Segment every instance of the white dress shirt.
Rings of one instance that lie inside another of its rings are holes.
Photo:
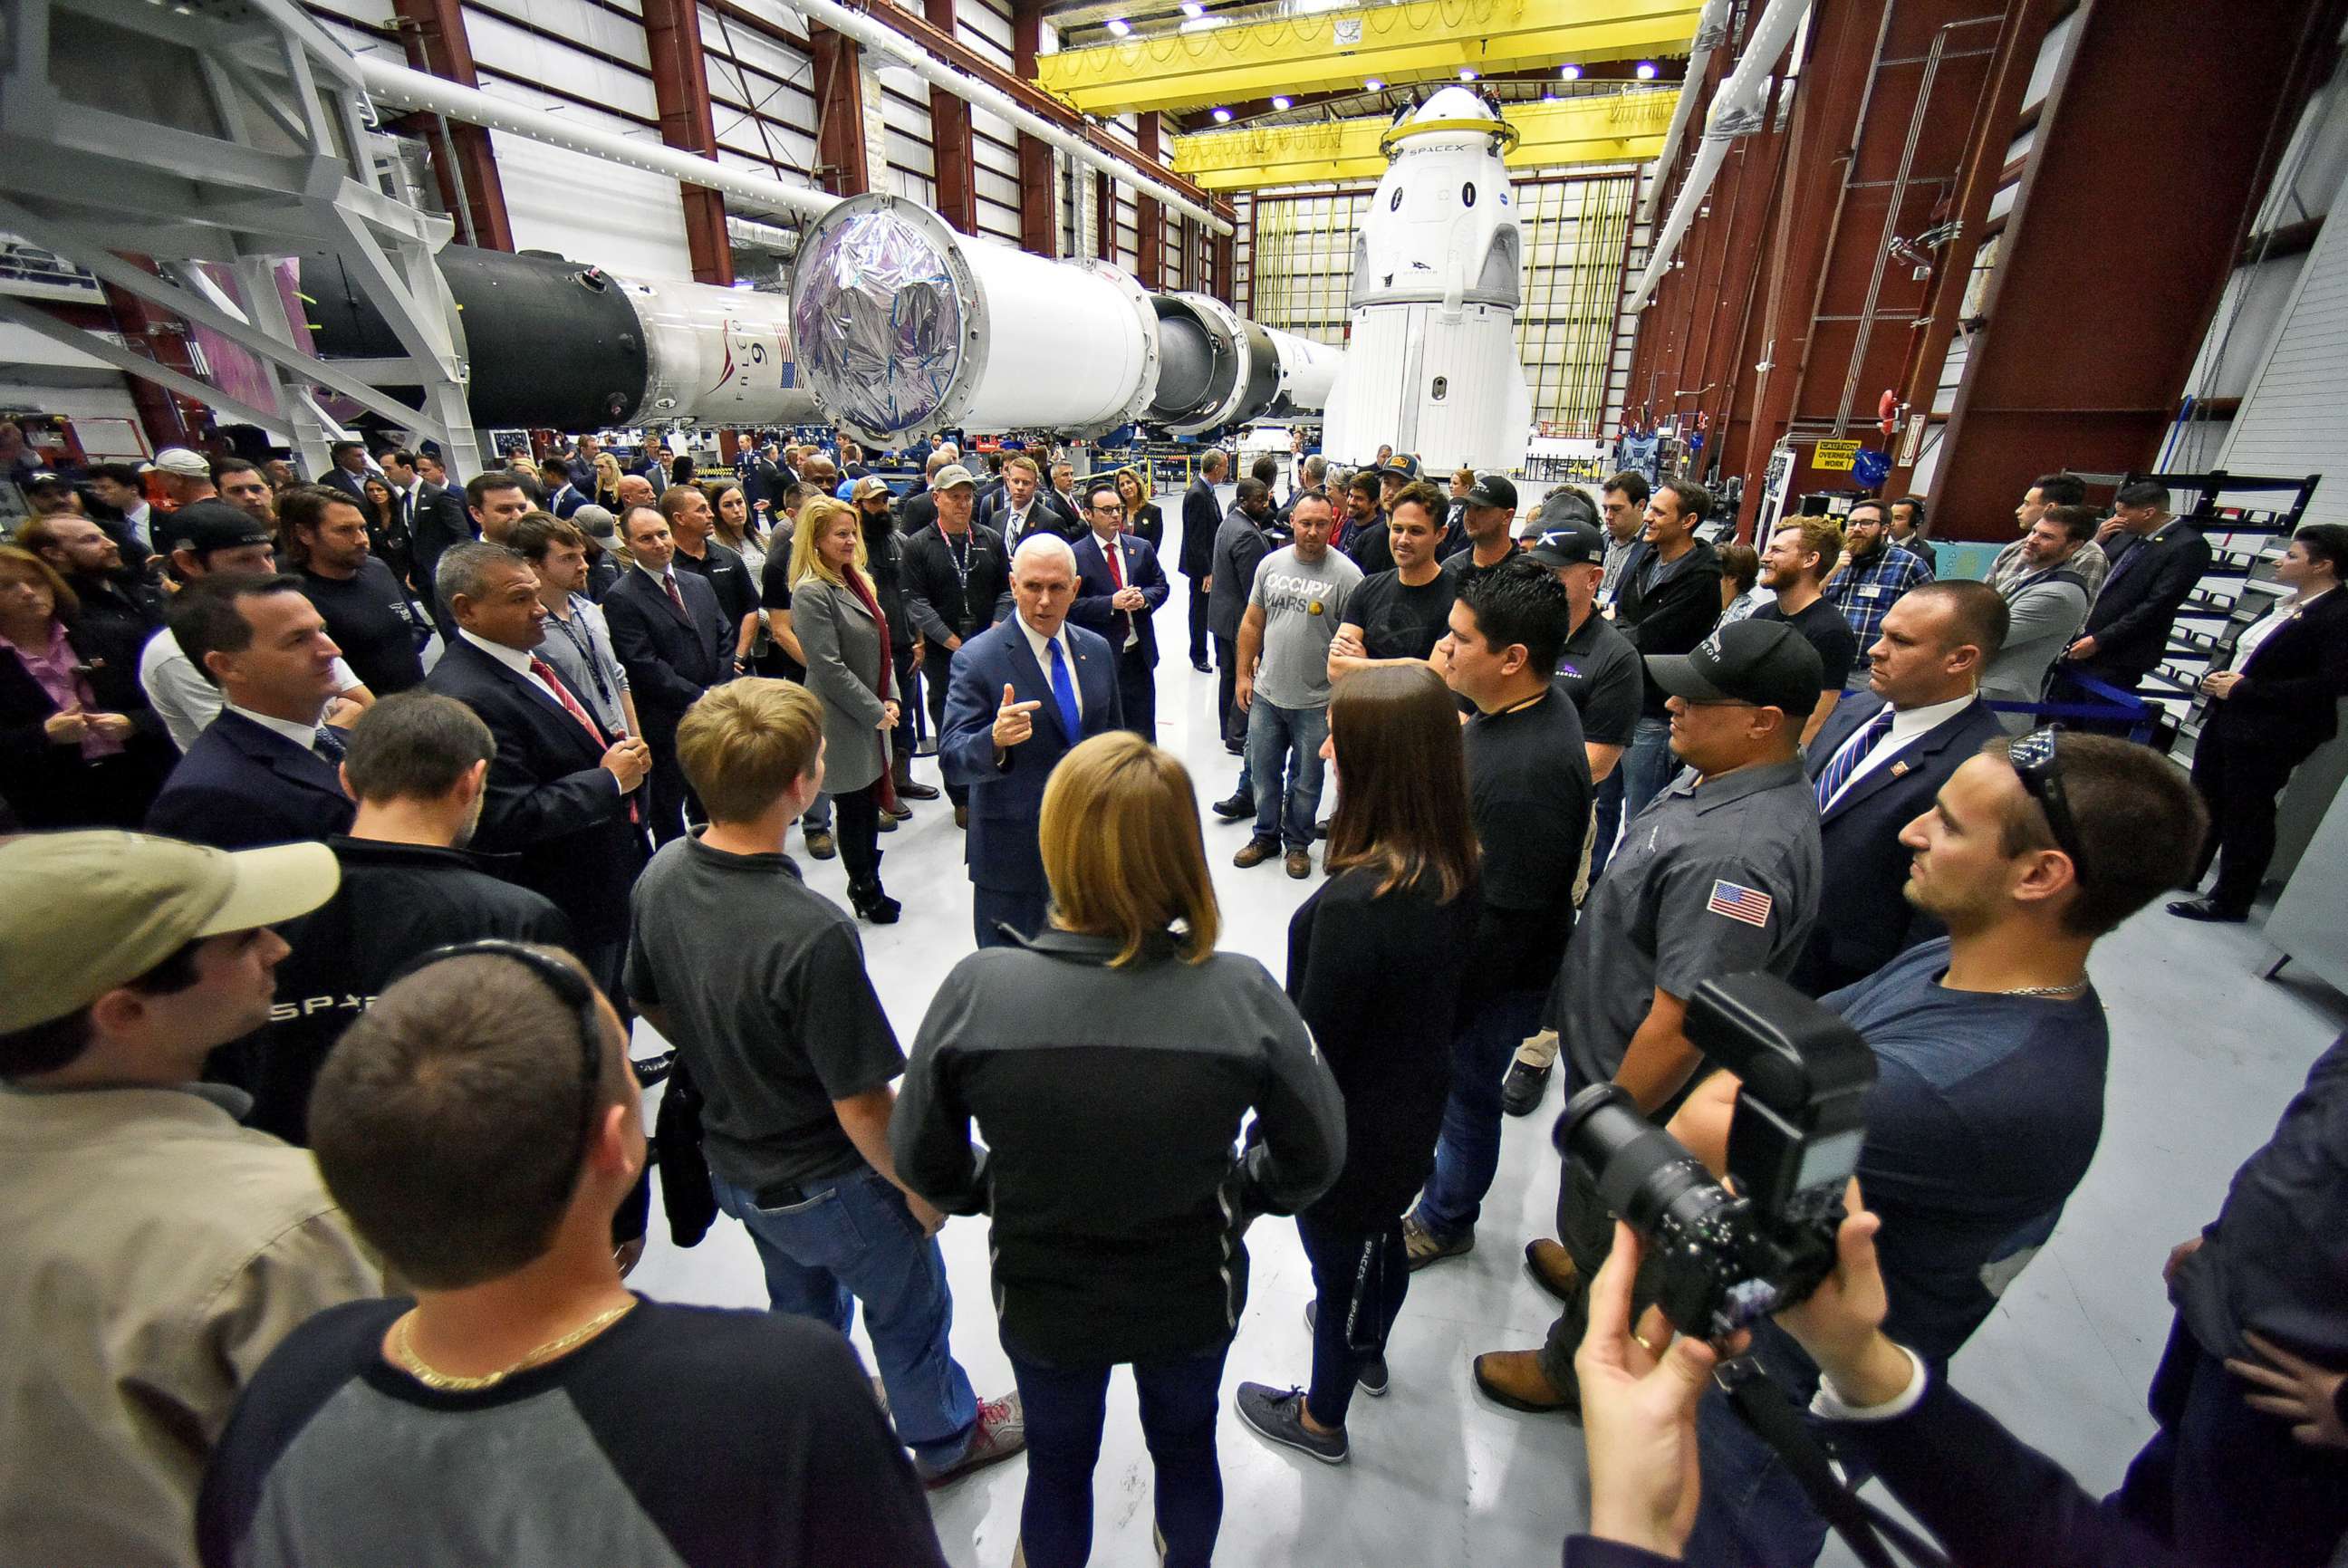
[[[223,703],[224,711],[231,712],[279,736],[305,752],[314,750],[323,720],[305,725],[254,711],[232,703]]]
[[[139,683],[178,749],[184,753],[221,711],[225,703],[220,688],[204,676],[185,655],[169,626],[156,632],[142,650],[139,669]],[[337,695],[360,686],[355,674],[338,655],[332,665]]]
[[[1125,545],[1125,536],[1120,532],[1113,533],[1105,541],[1096,530],[1093,538],[1113,573],[1115,581],[1120,588],[1132,587],[1132,559]],[[1117,611],[1126,618],[1127,630],[1120,650],[1133,648],[1139,641],[1135,612]]]
[[[2238,672],[2245,670],[2260,647],[2283,625],[2333,589],[2327,588],[2322,593],[2301,599],[2293,597],[2278,601],[2267,614],[2244,630],[2237,640],[2230,669]]]
[[[1056,636],[1048,638],[1036,632],[1022,615],[1014,613],[1014,620],[1026,639],[1049,690],[1051,676],[1050,647],[1056,643],[1066,662],[1080,719],[1084,711],[1084,699],[1072,642],[1068,638],[1065,621]]]
[[[1854,768],[1837,792],[1825,804],[1829,808],[1868,774],[1886,765],[1906,746],[1949,720],[1975,700],[1975,694],[1971,693],[1945,702],[1906,709],[1896,709],[1889,733]],[[1845,746],[1857,744],[1865,730],[1865,726],[1845,740]]]
[[[537,655],[487,640],[468,630],[459,628],[458,636],[530,682],[559,707],[569,709],[557,689],[530,667]]]

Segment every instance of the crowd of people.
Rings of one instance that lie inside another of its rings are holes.
[[[1693,1043],[1688,1006],[1705,979],[1766,971],[1840,1016],[1877,1060],[1838,1269],[1810,1299],[1730,1345],[1653,1316],[1657,1269],[1578,1161],[1560,1163],[1554,1237],[1507,1238],[1560,1308],[1543,1346],[1476,1356],[1474,1384],[1496,1406],[1585,1424],[1592,1515],[1568,1563],[1810,1563],[1828,1528],[1816,1496],[1708,1383],[1723,1355],[1759,1364],[1856,1476],[1877,1475],[1964,1563],[2327,1563],[2348,1527],[2340,1172],[2348,1046],[2335,1046],[2169,1274],[2178,1322],[2151,1395],[2159,1431],[2104,1509],[1947,1386],[1947,1366],[2051,1231],[2096,1150],[2111,1037],[2087,965],[2096,941],[2156,899],[2188,919],[2241,919],[2273,851],[2274,799],[2348,693],[2340,527],[2302,529],[2278,572],[2287,593],[2221,660],[2192,773],[2120,737],[2036,722],[2137,683],[2209,551],[2154,484],[2124,487],[2105,518],[2070,474],[2039,479],[1986,583],[1941,575],[1914,499],[1784,521],[1735,560],[1703,486],[1625,473],[1525,506],[1507,476],[1462,470],[1441,489],[1392,451],[1361,470],[1260,459],[1223,500],[1230,455],[1210,449],[1182,498],[1172,562],[1238,785],[1215,801],[1154,738],[1164,521],[1147,478],[998,452],[984,480],[942,442],[901,495],[855,449],[754,443],[716,476],[654,444],[632,466],[587,436],[453,486],[433,453],[344,443],[320,484],[185,450],[56,487],[0,552],[0,790],[23,833],[0,841],[0,1233],[13,1243],[6,1447],[63,1460],[0,1478],[0,1556],[31,1563],[942,1563],[923,1493],[1025,1454],[1018,1563],[1084,1563],[1111,1375],[1130,1367],[1154,1472],[1158,1551],[1175,1568],[1210,1562],[1223,1511],[1216,1425],[1248,1295],[1250,1227],[1292,1215],[1314,1282],[1303,1381],[1239,1382],[1234,1411],[1265,1442],[1342,1465],[1416,1273],[1476,1248],[1509,1117],[1610,1083],[1718,1174],[1742,1088]],[[941,799],[965,834],[973,941],[901,1044],[859,933],[901,913],[880,879],[883,835]],[[655,1162],[664,1218],[688,1244],[720,1213],[742,1222],[766,1277],[766,1315],[657,1304],[623,1283],[647,1235]],[[1291,922],[1283,974],[1223,948],[1207,847],[1214,820],[1250,828],[1231,861],[1320,880]],[[941,1226],[983,1214],[1011,1388],[982,1392],[955,1359]],[[848,872],[848,911],[805,885],[792,833]],[[844,1339],[860,1306],[879,1387]],[[675,1054],[630,1060],[639,1017]]]

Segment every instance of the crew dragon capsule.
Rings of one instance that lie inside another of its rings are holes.
[[[644,425],[767,426],[829,422],[878,445],[927,431],[1037,429],[1093,436],[1138,421],[1180,436],[1320,407],[1334,377],[1340,350],[1262,328],[1203,294],[1145,292],[1128,274],[1100,263],[1056,262],[958,235],[928,210],[894,197],[863,196],[844,201],[805,231],[788,295],[623,276],[545,253],[509,253],[449,244],[437,257],[466,329],[469,410],[479,427],[583,429]],[[327,357],[399,358],[402,346],[332,255],[304,256],[302,279],[318,352]]]
[[[1356,236],[1348,308],[1349,343],[1325,410],[1323,449],[1334,459],[1365,462],[1384,444],[1417,454],[1430,471],[1463,467],[1507,471],[1522,463],[1530,424],[1530,395],[1514,341],[1521,303],[1521,232],[1504,157],[1518,135],[1489,104],[1468,88],[1448,86],[1399,117],[1380,143],[1390,160]]]

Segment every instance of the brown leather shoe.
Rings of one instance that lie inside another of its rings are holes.
[[[1554,1387],[1541,1369],[1540,1354],[1534,1350],[1480,1354],[1473,1361],[1474,1381],[1488,1398],[1509,1408],[1533,1414],[1579,1413],[1578,1389],[1563,1393]]]
[[[1525,1253],[1527,1270],[1535,1282],[1560,1302],[1570,1305],[1580,1299],[1584,1286],[1570,1253],[1558,1241],[1544,1238],[1527,1244]]]
[[[1252,839],[1233,856],[1233,866],[1242,869],[1252,868],[1280,853],[1280,844],[1275,841]]]
[[[1303,850],[1289,851],[1285,855],[1283,862],[1285,872],[1292,879],[1302,880],[1308,878],[1311,873],[1312,864],[1309,851]]]

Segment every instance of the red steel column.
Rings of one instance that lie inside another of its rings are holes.
[[[1162,288],[1164,223],[1161,203],[1147,195],[1137,193],[1138,235],[1136,276],[1144,289]],[[1160,116],[1153,110],[1137,116],[1137,150],[1146,158],[1156,161],[1160,156]]]
[[[816,90],[818,171],[824,190],[840,196],[861,194],[872,189],[864,134],[859,47],[852,40],[811,20],[807,26]]]
[[[479,85],[463,20],[460,0],[394,0],[395,21],[411,68],[426,71],[471,88]],[[515,245],[488,131],[480,128],[450,122],[448,131],[461,169],[462,189],[477,242],[485,247],[511,252]],[[443,176],[443,199],[453,208],[457,199],[456,188]]]
[[[668,147],[715,159],[717,148],[700,30],[697,0],[642,0],[641,10],[662,137]],[[681,184],[688,252],[695,282],[729,285],[735,281],[723,198],[718,191],[697,185]]]
[[[2195,0],[2082,0],[2063,67],[2044,107],[1986,301],[1987,328],[1972,342],[1935,474],[1932,515],[1957,537],[2001,537],[2000,517],[2034,475],[2057,467],[2116,472],[2152,465],[2277,153],[2287,142],[2309,91],[2312,63],[2341,25],[2338,1],[2234,0],[2217,14]],[[2157,114],[2145,112],[2141,93],[2143,62],[2189,60],[2198,81],[2261,83],[2250,98],[2175,95]],[[2157,214],[2157,234],[2145,230],[2147,214]]]
[[[932,130],[934,182],[938,211],[950,226],[963,233],[974,234],[977,231],[973,141],[969,104],[951,93],[932,86],[929,94]],[[955,35],[955,0],[924,0],[926,21],[950,37]]]
[[[1046,257],[1057,257],[1056,167],[1052,147],[1022,130],[1016,139],[1020,185],[1021,242],[1024,249]],[[1036,80],[1041,17],[1040,0],[1016,0],[1013,13],[1014,73],[1019,79],[1032,84]]]

